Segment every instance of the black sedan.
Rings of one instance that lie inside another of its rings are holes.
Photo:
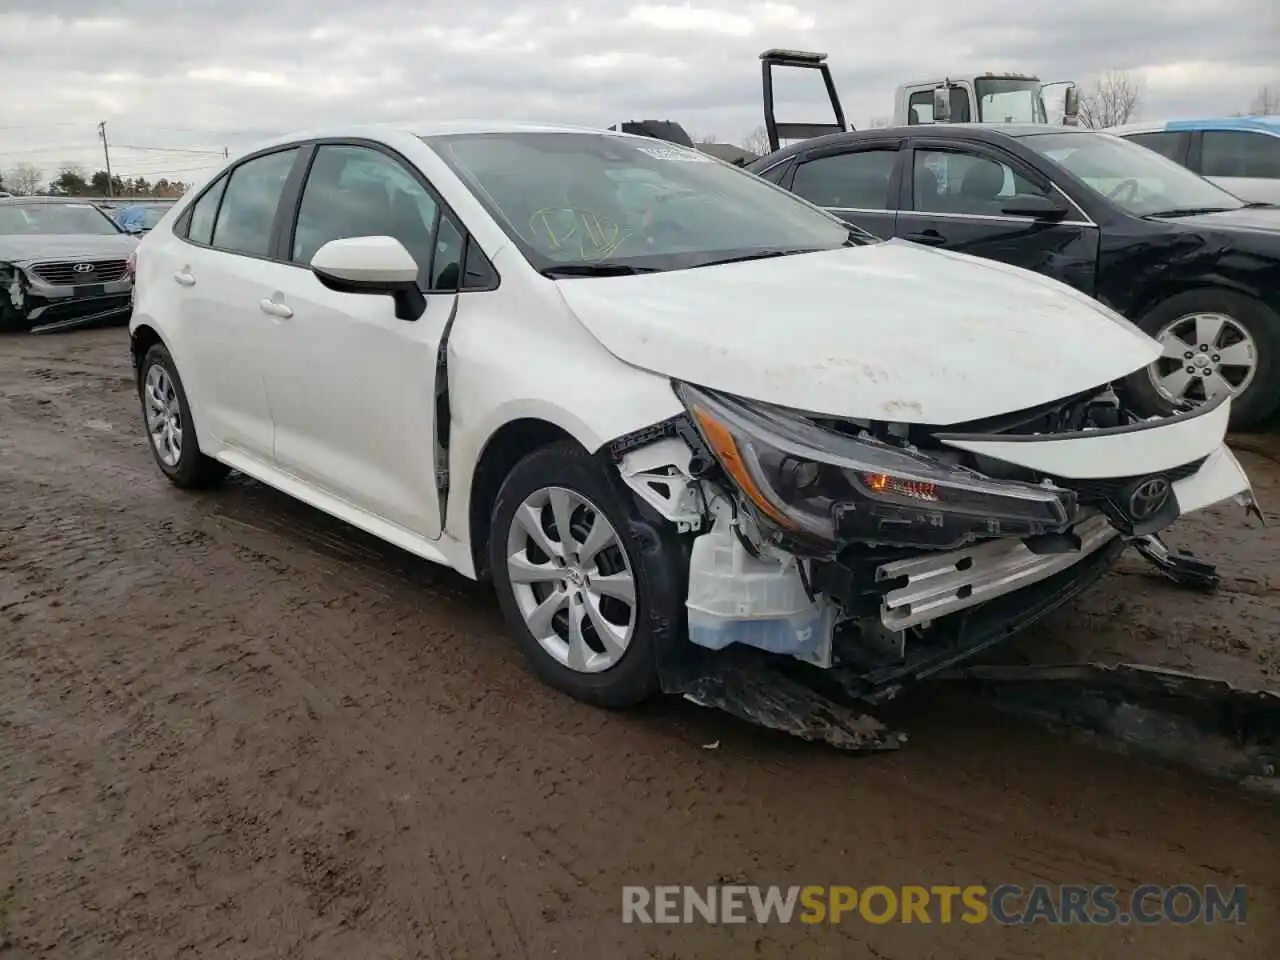
[[[1234,393],[1232,423],[1236,430],[1256,425],[1280,407],[1280,208],[1246,203],[1159,154],[1111,135],[1078,128],[1034,125],[936,124],[835,134],[800,142],[750,162],[746,168],[882,238],[900,238],[1030,269],[1069,284],[1128,317],[1162,344],[1163,355],[1146,373],[1133,376],[1121,386],[1147,414],[1168,413],[1225,392]]]

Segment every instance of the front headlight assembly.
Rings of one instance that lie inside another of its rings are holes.
[[[768,530],[797,540],[833,544],[855,541],[882,545],[948,549],[979,539],[1030,536],[1064,531],[1076,519],[1077,503],[1073,492],[1051,486],[990,479],[967,468],[950,465],[872,438],[858,438],[825,430],[799,413],[712,394],[684,383],[675,386],[705,444]]]

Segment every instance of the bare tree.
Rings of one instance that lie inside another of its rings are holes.
[[[1261,86],[1250,105],[1250,115],[1266,116],[1280,114],[1280,84]]]
[[[770,146],[766,128],[761,124],[750,132],[739,144],[743,149],[759,155],[770,153]]]
[[[21,196],[32,195],[37,193],[43,180],[43,173],[32,164],[24,162],[16,165],[5,178],[9,192]]]
[[[1080,117],[1084,126],[1095,129],[1101,129],[1125,123],[1136,118],[1142,94],[1142,83],[1140,78],[1126,71],[1111,71],[1095,79],[1089,90],[1080,97]]]
[[[707,135],[698,134],[691,137],[691,138],[695,144],[710,144],[718,142],[718,137],[713,134]]]

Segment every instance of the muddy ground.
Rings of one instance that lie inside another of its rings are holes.
[[[616,716],[572,702],[534,682],[507,638],[490,595],[456,576],[381,545],[253,483],[237,480],[212,495],[184,495],[160,479],[141,436],[123,329],[0,339],[0,957],[439,958],[943,958],[1278,957],[1280,951],[1280,807],[1271,800],[1178,771],[1089,749],[933,692],[897,711],[912,740],[903,752],[860,759],[766,733],[679,701]],[[623,884],[711,884],[719,882],[774,884],[1177,883],[1249,884],[1248,924],[1135,927],[951,925],[625,926],[619,920]],[[1184,666],[1207,663],[1239,680],[1277,679],[1280,597],[1272,583],[1280,540],[1232,510],[1181,523],[1172,539],[1222,563],[1226,585],[1209,598],[1166,587],[1133,560],[1021,643],[1028,657],[1096,655]],[[1243,456],[1271,518],[1280,510],[1280,467],[1264,453]]]

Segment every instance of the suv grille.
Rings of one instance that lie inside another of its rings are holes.
[[[32,267],[32,272],[46,283],[65,286],[100,283],[109,283],[121,280],[126,274],[126,259],[110,259],[39,263]],[[92,270],[77,272],[75,266],[92,265]]]

